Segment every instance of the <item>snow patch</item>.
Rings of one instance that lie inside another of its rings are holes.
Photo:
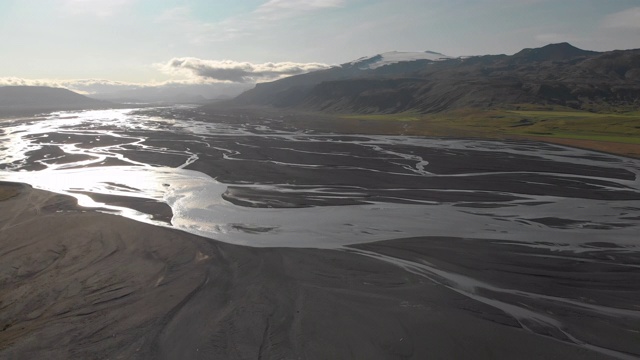
[[[440,61],[452,58],[443,54],[431,51],[419,52],[405,52],[393,51],[380,54],[370,57],[366,57],[360,58],[347,64],[358,66],[361,69],[375,69],[384,66],[400,62],[422,60]]]

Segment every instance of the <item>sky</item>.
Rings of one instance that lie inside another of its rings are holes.
[[[640,48],[640,0],[0,0],[0,84],[49,84],[74,88],[89,93],[115,87],[156,86],[170,84],[251,84],[323,68],[388,51],[435,51],[451,56],[490,54],[512,54],[522,49],[565,41],[584,49],[601,51],[617,49]]]

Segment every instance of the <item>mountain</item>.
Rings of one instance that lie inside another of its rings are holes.
[[[0,88],[0,116],[8,116],[33,114],[41,112],[63,110],[72,110],[96,108],[101,108],[109,106],[113,104],[84,96],[66,89],[36,86],[6,86]]]
[[[241,106],[254,105],[271,105],[277,107],[294,107],[300,105],[305,98],[318,84],[329,81],[335,81],[355,79],[366,77],[396,77],[422,70],[425,66],[447,56],[433,52],[425,52],[421,57],[414,55],[417,53],[405,53],[391,52],[357,60],[327,69],[289,77],[269,83],[258,83],[256,87],[237,96],[230,104]]]
[[[621,108],[640,109],[640,50],[598,52],[583,50],[566,43],[559,43],[533,49],[525,49],[513,55],[490,55],[461,58],[448,58],[437,54],[430,58],[390,61],[394,55],[380,55],[361,59],[330,69],[291,77],[269,83],[260,84],[225,105],[230,106],[266,105],[275,107],[346,113],[394,113],[408,111],[430,113],[461,108],[488,108],[510,104],[524,104],[559,105],[594,111]]]
[[[158,86],[142,86],[126,89],[119,89],[115,88],[110,91],[103,89],[92,94],[91,96],[97,99],[123,103],[132,103],[183,104],[187,103],[194,104],[205,104],[210,102],[214,99],[228,99],[236,96],[249,89],[252,86],[248,84],[228,83],[196,84],[186,84],[177,83],[173,84],[166,84]]]
[[[513,59],[525,62],[557,61],[562,61],[582,57],[597,55],[598,52],[579,49],[580,48],[575,47],[568,43],[564,42],[565,43],[550,44],[540,48],[530,48],[524,49],[513,55]]]
[[[401,62],[421,60],[427,60],[436,61],[451,58],[443,54],[431,51],[419,52],[403,52],[393,51],[380,54],[370,57],[363,57],[348,64],[355,66],[361,70],[374,69],[384,66]]]

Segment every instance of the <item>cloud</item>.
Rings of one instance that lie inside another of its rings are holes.
[[[181,80],[175,80],[153,83],[142,83],[124,82],[96,79],[80,79],[68,80],[46,79],[28,79],[13,77],[0,77],[0,86],[44,86],[62,88],[99,99],[115,101],[168,102],[190,102],[194,100],[201,101],[208,99],[220,99],[231,98],[252,87],[252,84],[234,83],[223,83],[202,78]]]
[[[331,66],[320,63],[301,63],[287,62],[254,64],[248,62],[204,60],[190,57],[174,58],[163,64],[154,64],[155,67],[166,74],[174,76],[174,78],[166,81],[159,82],[143,83],[116,81],[101,79],[28,79],[16,77],[0,77],[0,86],[42,86],[64,88],[86,95],[106,94],[141,91],[157,91],[171,89],[182,89],[188,92],[195,92],[209,97],[213,97],[230,91],[235,94],[239,91],[247,89],[257,82],[268,81],[317,70],[326,69]]]
[[[113,15],[122,9],[122,8],[136,0],[61,0],[64,8],[67,12],[73,15],[94,15],[100,17],[107,17]]]
[[[196,19],[188,6],[181,6],[166,10],[156,18],[156,22],[177,29],[180,33],[184,34],[189,42],[199,44],[210,42],[218,42],[230,40],[240,37],[263,32],[272,26],[281,24],[280,20],[298,17],[321,10],[341,7],[347,0],[270,0],[259,6],[250,12],[239,15],[229,17],[221,21],[212,23]]]
[[[155,19],[157,23],[174,29],[173,31],[183,34],[188,42],[196,44],[200,44],[208,42],[217,42],[229,40],[240,36],[247,33],[247,29],[251,28],[248,18],[238,17],[233,17],[217,23],[209,23],[194,18],[190,8],[186,6],[182,6],[166,10]]]
[[[181,87],[215,85],[219,82],[203,78],[182,79],[151,83],[124,82],[100,79],[72,79],[68,80],[52,79],[29,79],[14,77],[0,77],[0,86],[42,86],[64,88],[80,93],[89,95],[94,94],[102,94],[114,92],[126,91],[144,89],[174,87]]]
[[[285,77],[329,68],[329,65],[320,63],[297,63],[291,62],[267,63],[255,64],[247,62],[240,62],[228,60],[206,60],[190,57],[174,58],[165,63],[157,65],[160,70],[171,75],[185,75],[203,79],[224,82],[251,83],[274,80]]]
[[[0,86],[45,86],[50,87],[65,88],[79,93],[86,94],[102,93],[114,91],[128,90],[135,89],[147,86],[162,86],[166,83],[148,84],[144,84],[128,82],[123,82],[99,79],[73,79],[69,80],[51,79],[29,79],[14,77],[0,77]]]
[[[258,18],[271,20],[289,18],[304,13],[323,9],[340,7],[346,2],[343,0],[270,0],[257,8],[252,14],[258,17]]]
[[[338,7],[342,6],[346,2],[343,0],[270,0],[264,4],[259,7],[256,11],[268,11],[280,9],[295,9],[303,11],[316,9],[321,8],[325,8]]]
[[[608,15],[604,18],[601,25],[605,28],[615,28],[636,29],[640,29],[640,7],[635,7],[626,10]]]
[[[545,33],[539,34],[534,36],[535,40],[541,43],[546,44],[555,43],[568,42],[572,42],[581,41],[582,39],[570,34],[556,33]]]

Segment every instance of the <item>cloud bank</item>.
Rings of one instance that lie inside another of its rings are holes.
[[[180,6],[168,9],[156,17],[155,21],[166,26],[179,29],[178,33],[182,34],[188,43],[197,44],[221,42],[263,33],[280,25],[287,19],[296,19],[323,11],[340,8],[346,5],[347,0],[269,0],[249,12],[239,15],[232,16],[218,22],[206,22],[195,16],[189,6]]]
[[[248,83],[254,83],[274,80],[289,76],[301,74],[313,71],[327,69],[332,66],[321,63],[301,63],[287,62],[254,64],[249,62],[240,62],[228,60],[206,60],[190,57],[184,57],[182,58],[173,58],[166,63],[157,65],[159,69],[167,74],[174,75],[184,75],[197,78],[223,82]]]
[[[640,29],[640,7],[635,7],[626,10],[608,15],[604,19],[602,25],[606,28],[617,28],[636,29]]]
[[[330,68],[327,64],[317,63],[273,62],[255,64],[248,62],[206,60],[190,57],[174,58],[164,63],[153,65],[157,69],[174,78],[163,82],[141,83],[116,81],[100,79],[28,79],[16,77],[0,77],[0,86],[41,86],[65,88],[75,92],[101,99],[128,99],[144,101],[169,101],[180,98],[201,96],[206,99],[216,99],[233,97],[255,85],[255,83],[274,80],[289,76]]]
[[[72,15],[92,15],[100,17],[108,17],[113,15],[122,10],[126,6],[132,3],[135,0],[62,0],[63,9],[68,13]]]
[[[344,0],[270,0],[257,8],[252,15],[262,19],[277,20],[297,16],[304,13],[330,8],[337,8],[343,6],[345,2]]]
[[[95,98],[105,100],[143,102],[192,102],[193,100],[204,101],[208,99],[218,99],[231,98],[252,87],[252,84],[209,81],[205,79],[185,80],[174,80],[147,84],[128,82],[122,82],[98,79],[78,79],[68,80],[46,79],[27,79],[15,77],[0,77],[0,86],[42,86],[63,88]]]
[[[104,93],[113,91],[132,90],[144,87],[157,86],[163,86],[167,83],[149,84],[143,84],[128,82],[123,82],[99,79],[72,79],[68,80],[50,79],[28,79],[16,77],[0,77],[0,86],[45,86],[50,87],[65,88],[79,93],[86,94]]]

